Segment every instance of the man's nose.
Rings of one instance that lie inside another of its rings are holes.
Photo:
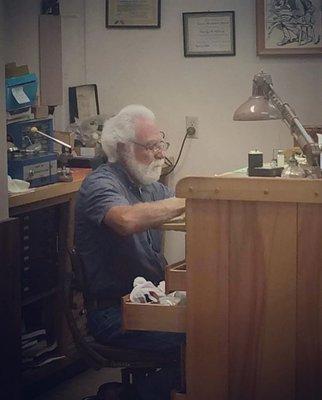
[[[164,159],[166,155],[166,150],[162,149],[159,149],[154,155],[155,158],[158,159]]]

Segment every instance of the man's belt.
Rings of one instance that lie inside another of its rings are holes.
[[[95,299],[91,298],[86,300],[86,308],[88,312],[95,310],[100,310],[105,309],[111,307],[118,306],[122,303],[121,302],[120,298],[113,298],[99,299]]]

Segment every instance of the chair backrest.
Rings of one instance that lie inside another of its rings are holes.
[[[75,312],[79,312],[75,304],[74,298],[77,293],[83,296],[85,306],[86,298],[86,284],[84,276],[84,270],[82,260],[74,247],[68,251],[73,272],[65,273],[63,289],[64,302],[63,300],[64,313],[71,333],[76,347],[82,356],[92,368],[99,369],[106,366],[106,359],[103,357],[92,348],[91,343],[94,339],[89,336],[84,335],[84,333],[80,328],[77,318],[75,318]],[[84,308],[82,312],[85,316],[86,312]]]
[[[71,249],[69,249],[69,254],[72,270],[72,272],[74,276],[73,283],[75,289],[83,294],[85,301],[88,296],[87,293],[87,286],[86,282],[85,275],[84,265],[80,255],[77,252],[76,248],[75,247]]]
[[[76,347],[88,365],[95,369],[99,369],[105,367],[130,368],[158,368],[163,365],[167,365],[177,360],[177,354],[159,354],[149,351],[148,352],[119,348],[100,344],[81,330],[79,324],[79,310],[75,303],[75,296],[82,294],[85,301],[86,285],[82,261],[75,248],[69,250],[70,259],[72,266],[72,272],[66,272],[64,277],[63,294],[64,298],[62,302],[66,319]],[[86,310],[83,315],[86,316]]]
[[[70,283],[69,294],[71,298],[69,299],[72,308],[76,309],[76,304],[72,301],[74,300],[72,297],[77,293],[78,298],[82,298],[82,304],[83,308],[81,312],[83,314],[87,313],[85,309],[86,307],[87,289],[86,282],[84,272],[84,266],[82,260],[80,256],[77,252],[75,247],[68,250],[71,267]]]

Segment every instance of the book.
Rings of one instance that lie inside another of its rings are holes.
[[[23,334],[22,335],[21,337],[22,341],[27,341],[34,338],[39,336],[46,335],[46,329],[39,329],[37,330]]]
[[[21,348],[23,349],[27,349],[31,347],[36,345],[38,342],[38,340],[32,340],[28,341],[24,343],[23,342]]]
[[[42,351],[48,348],[47,340],[42,339],[44,340],[37,340],[32,342],[37,342],[32,345],[33,346],[22,347],[22,350],[23,356],[30,357],[37,357],[38,353],[42,354],[41,353]]]
[[[58,360],[66,358],[66,356],[64,355],[53,356],[48,358],[47,358],[42,361],[37,362],[37,361],[33,363],[33,366],[34,368],[43,366]]]

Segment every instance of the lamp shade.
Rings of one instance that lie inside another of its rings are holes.
[[[281,114],[270,101],[263,96],[252,96],[236,110],[233,117],[233,120],[238,121],[247,121],[268,120],[272,120],[281,119]]]

